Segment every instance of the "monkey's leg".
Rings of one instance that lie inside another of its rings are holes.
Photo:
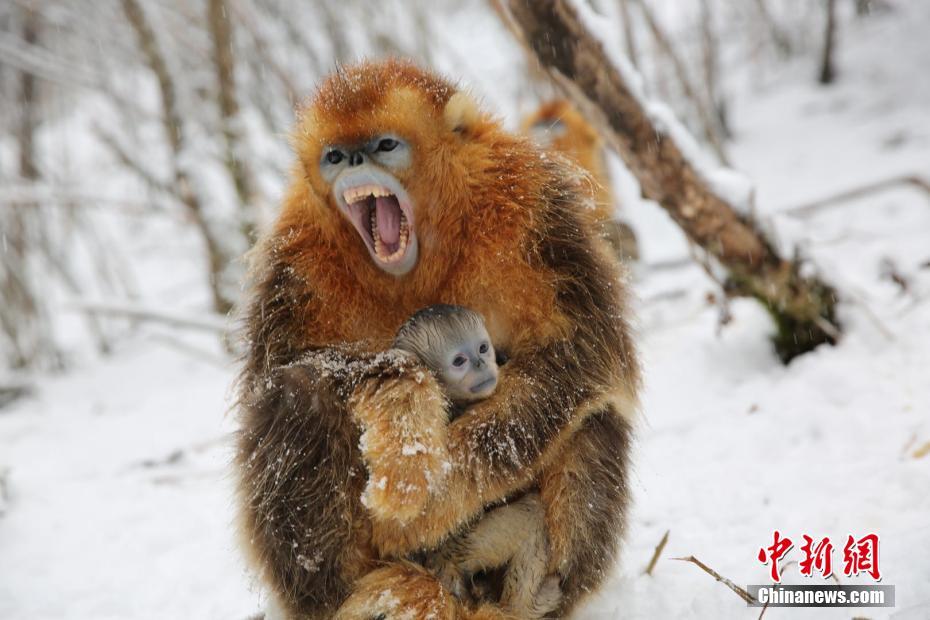
[[[513,510],[514,518],[520,520],[514,528],[521,539],[505,573],[501,601],[502,606],[512,612],[516,617],[529,620],[535,620],[541,618],[558,607],[561,599],[561,594],[558,577],[546,577],[549,572],[550,549],[545,522],[545,514],[539,495],[534,493],[520,499],[520,511]]]
[[[453,571],[460,575],[498,567],[509,563],[504,578],[501,604],[518,618],[529,620],[542,617],[557,607],[561,597],[557,580],[546,580],[549,563],[549,547],[545,527],[545,514],[538,493],[529,493],[513,502],[491,510],[469,531],[447,543],[437,554],[444,565],[437,567],[440,575],[448,575]]]
[[[565,618],[583,594],[598,588],[613,565],[625,526],[629,492],[628,470],[631,445],[631,424],[611,405],[587,419],[582,427],[566,442],[564,450],[557,460],[549,464],[540,477],[540,493],[545,510],[551,551],[549,572],[560,575],[563,600],[555,616]]]
[[[462,572],[471,573],[502,566],[511,560],[527,538],[526,530],[528,522],[534,520],[535,513],[541,510],[538,494],[530,493],[515,501],[493,509],[484,515],[471,530],[449,541],[440,552],[445,559],[455,564]]]

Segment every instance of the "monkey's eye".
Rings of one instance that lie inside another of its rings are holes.
[[[341,151],[334,149],[328,152],[325,157],[327,162],[334,165],[342,162],[345,156]]]
[[[479,353],[482,354],[486,354],[489,350],[489,345],[487,342],[483,342],[479,347]]]
[[[398,147],[399,143],[397,140],[390,138],[387,138],[380,140],[377,146],[377,151],[387,152],[392,151]]]
[[[467,361],[466,357],[463,355],[456,355],[452,362],[454,367],[459,368],[463,366]]]

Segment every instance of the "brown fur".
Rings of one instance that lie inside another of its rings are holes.
[[[571,103],[563,99],[556,99],[542,104],[536,111],[525,118],[523,124],[524,133],[538,126],[550,126],[555,123],[560,123],[564,131],[550,133],[549,147],[575,161],[590,174],[595,186],[594,208],[584,212],[595,227],[602,230],[603,234],[619,257],[636,261],[639,257],[637,241],[632,229],[627,223],[617,220],[615,214],[617,202],[613,193],[604,155],[604,142],[595,129]]]
[[[280,608],[291,618],[330,618],[348,597],[354,606],[391,588],[405,606],[430,603],[438,617],[501,617],[495,608],[467,609],[451,599],[417,568],[387,561],[434,547],[482,513],[486,507],[523,491],[541,476],[551,488],[546,510],[552,524],[553,565],[562,576],[563,612],[568,612],[583,592],[596,586],[613,559],[626,505],[630,423],[640,376],[627,323],[623,284],[601,241],[577,214],[589,200],[580,172],[565,161],[541,155],[527,140],[506,134],[495,120],[465,105],[450,83],[402,62],[391,61],[351,67],[328,79],[302,115],[294,139],[299,160],[276,227],[256,251],[256,288],[248,315],[248,355],[241,379],[242,422],[238,458],[242,537],[251,562]],[[353,227],[337,211],[316,166],[323,146],[383,131],[401,134],[413,147],[413,166],[399,177],[413,200],[421,254],[412,272],[398,279],[377,269]],[[462,304],[483,314],[493,343],[509,355],[495,393],[446,427],[446,402],[436,381],[410,358],[381,355],[402,322],[416,310],[435,303]],[[408,455],[402,448],[417,442],[425,449]],[[414,579],[417,593],[398,586]]]

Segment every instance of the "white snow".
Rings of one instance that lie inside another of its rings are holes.
[[[693,555],[738,584],[767,583],[768,569],[755,558],[777,529],[797,542],[788,560],[798,560],[801,535],[829,536],[839,548],[847,535],[880,534],[882,583],[896,585],[896,609],[848,610],[767,609],[764,618],[930,618],[930,457],[930,353],[930,267],[930,199],[910,188],[891,190],[803,217],[790,214],[790,207],[856,185],[905,173],[930,176],[930,85],[925,68],[930,54],[930,4],[898,1],[895,12],[845,25],[839,51],[840,82],[828,89],[814,86],[811,62],[796,61],[739,96],[734,107],[736,137],[730,156],[756,185],[756,209],[786,248],[797,244],[845,295],[841,313],[847,333],[840,346],[818,350],[783,368],[765,340],[771,322],[752,301],[732,302],[733,321],[718,331],[718,312],[705,298],[716,286],[691,262],[659,270],[654,263],[688,257],[681,235],[655,206],[637,199],[628,175],[615,174],[626,212],[640,236],[646,265],[636,268],[638,340],[645,367],[643,415],[635,453],[634,503],[620,565],[604,587],[579,613],[578,618],[757,618],[760,613],[693,565],[670,558]],[[0,489],[0,618],[58,619],[247,618],[264,604],[237,552],[233,523],[231,386],[236,370],[211,334],[141,327],[107,358],[91,358],[64,376],[37,377],[37,395],[0,410],[0,479],[8,469]],[[196,265],[195,243],[182,242],[175,258],[154,255],[143,242],[136,251],[148,257],[142,276],[178,277],[176,264]],[[476,90],[488,94],[517,51],[509,47]],[[907,294],[881,275],[881,261],[889,258],[910,283]],[[666,529],[671,538],[651,577],[641,574]],[[787,583],[821,583],[801,578],[795,564],[784,571]],[[491,48],[502,34],[488,28],[475,33]],[[715,183],[738,189],[737,180],[714,177]],[[177,298],[168,285],[159,288],[161,297]]]

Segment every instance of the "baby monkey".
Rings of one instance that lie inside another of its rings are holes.
[[[540,619],[559,605],[561,594],[557,576],[547,577],[549,546],[542,505],[538,493],[527,493],[513,501],[485,513],[473,527],[454,537],[428,558],[426,563],[455,595],[462,599],[469,598],[464,584],[466,576],[506,565],[500,603],[516,617],[523,619]],[[393,346],[414,355],[432,371],[443,387],[453,407],[451,419],[464,414],[468,405],[491,396],[497,386],[498,368],[496,353],[480,314],[464,307],[440,304],[427,307],[417,312],[401,326]]]
[[[402,325],[392,347],[411,353],[432,371],[443,387],[447,396],[456,409],[453,414],[460,414],[468,404],[489,397],[497,386],[498,370],[495,350],[491,342],[481,315],[464,307],[444,304],[437,304],[419,310]]]

